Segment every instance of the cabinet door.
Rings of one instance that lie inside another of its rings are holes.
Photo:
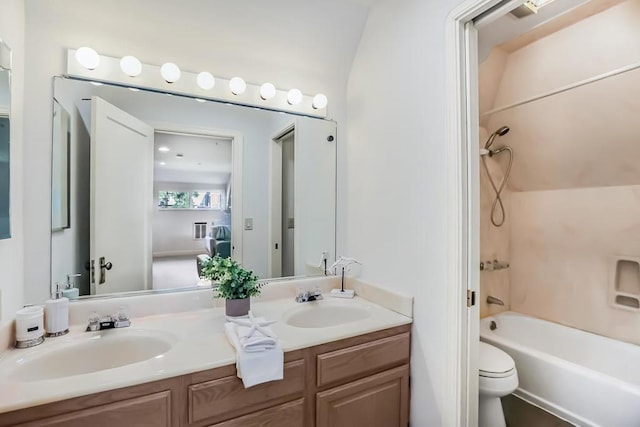
[[[171,391],[164,391],[158,393],[99,406],[39,420],[19,425],[18,427],[111,427],[116,426],[139,427],[171,427]]]
[[[409,402],[409,365],[404,365],[394,369],[318,393],[316,399],[316,427],[351,427],[356,426],[379,427],[408,426]]]
[[[281,427],[304,427],[304,399],[298,399],[298,400],[281,405],[255,412],[251,414],[223,422],[210,427],[262,427],[266,426]]]

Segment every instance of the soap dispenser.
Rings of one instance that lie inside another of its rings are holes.
[[[69,332],[68,326],[69,322],[69,299],[62,296],[59,283],[56,283],[56,290],[53,294],[51,299],[45,302],[45,328],[47,337],[55,337],[63,335]]]
[[[77,299],[79,296],[79,290],[71,280],[72,277],[80,277],[82,274],[70,274],[66,276],[67,280],[65,287],[62,291],[62,297],[68,298],[69,300],[73,299]]]

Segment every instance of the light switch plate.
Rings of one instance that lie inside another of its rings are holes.
[[[253,218],[245,218],[244,221],[244,230],[253,230]]]
[[[294,229],[295,223],[295,222],[294,218],[288,218],[287,221],[287,228],[290,229]]]

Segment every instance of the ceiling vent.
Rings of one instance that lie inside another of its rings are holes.
[[[510,12],[513,15],[517,18],[521,19],[538,13],[538,7],[531,1],[525,1],[523,4]]]

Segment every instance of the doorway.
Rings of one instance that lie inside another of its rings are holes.
[[[510,266],[499,256],[480,256],[480,233],[491,227],[496,231],[505,218],[499,205],[492,218],[484,208],[485,222],[480,221],[480,178],[487,175],[480,160],[482,155],[495,155],[512,144],[515,155],[511,177],[518,199],[519,213],[534,211],[530,204],[528,211],[521,208],[530,196],[522,192],[535,191],[537,200],[546,195],[540,192],[560,189],[566,192],[578,187],[591,187],[607,185],[604,181],[592,184],[597,175],[583,176],[581,182],[571,181],[556,173],[550,160],[544,153],[556,153],[558,149],[545,149],[552,137],[564,136],[562,148],[567,151],[570,138],[558,130],[569,117],[565,114],[556,114],[542,119],[540,112],[561,108],[577,122],[586,123],[590,121],[579,114],[580,108],[560,107],[577,101],[579,91],[595,91],[593,83],[621,73],[629,67],[590,72],[578,78],[563,74],[568,80],[546,88],[560,73],[553,73],[553,67],[544,68],[547,74],[541,74],[546,85],[537,85],[525,72],[534,73],[541,68],[521,66],[522,73],[515,79],[512,71],[509,80],[524,83],[510,87],[519,94],[508,99],[502,92],[500,102],[482,103],[489,84],[479,85],[479,65],[488,57],[478,31],[484,31],[522,5],[523,1],[467,1],[452,13],[448,21],[449,53],[450,128],[449,152],[450,212],[455,215],[450,225],[450,242],[456,250],[449,260],[450,273],[456,284],[450,291],[450,302],[459,334],[450,344],[450,350],[458,356],[458,363],[450,371],[460,376],[452,382],[449,396],[458,400],[460,406],[451,409],[457,425],[477,425],[478,386],[477,379],[479,304],[486,310],[501,310],[500,306],[486,306],[487,295],[480,294],[480,269],[487,266],[492,282],[500,273],[494,272]],[[551,3],[544,22],[496,43],[509,44],[514,51],[546,38],[555,32],[600,13],[603,9],[585,12],[586,6],[603,7],[605,2],[567,2]],[[505,176],[509,174],[511,159],[497,156],[490,163]],[[567,157],[561,168],[563,173],[580,167],[581,158]],[[507,281],[507,292],[503,296],[496,293],[492,303],[504,299],[507,307],[514,288]],[[580,149],[572,152],[594,153],[588,149],[587,137],[580,138]],[[533,180],[536,176],[525,173],[544,170],[544,182]],[[459,307],[465,292],[471,296],[469,307]],[[524,234],[521,227],[518,235],[507,236],[507,244],[524,240],[513,238]],[[553,50],[537,44],[537,51],[546,54]],[[608,127],[600,125],[589,132],[595,134]],[[547,65],[564,63],[551,57]],[[565,8],[564,12],[553,12],[552,6]],[[529,125],[545,124],[532,132]],[[591,172],[603,162],[592,162]],[[519,290],[527,280],[517,279]],[[576,129],[568,129],[568,134],[575,138]],[[600,105],[605,105],[605,97],[599,95]],[[539,57],[533,64],[546,64]],[[511,268],[512,272],[522,273],[523,269]],[[509,15],[509,20],[517,22],[518,17]],[[585,30],[598,33],[592,25]],[[523,95],[523,89],[531,89],[532,93]],[[514,210],[514,218],[524,218]],[[557,217],[555,210],[547,218]],[[580,41],[586,46],[588,36]],[[485,208],[492,203],[485,198]],[[581,211],[585,215],[594,207]],[[549,222],[545,222],[545,230],[549,230]],[[579,17],[571,23],[572,15]],[[482,119],[486,129],[481,131]],[[576,113],[583,119],[576,121]],[[617,144],[622,138],[613,138]],[[590,117],[603,117],[601,113]],[[516,37],[526,32],[526,37]],[[523,299],[517,302],[522,307]],[[582,106],[588,103],[578,102]]]

